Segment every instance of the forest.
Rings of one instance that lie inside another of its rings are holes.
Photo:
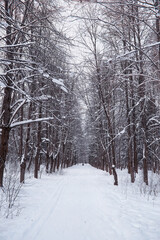
[[[15,190],[15,183],[18,177],[19,187],[25,183],[25,177],[29,174],[36,178],[40,178],[42,171],[51,174],[79,163],[88,163],[94,167],[105,171],[113,176],[113,184],[118,185],[118,170],[127,170],[133,185],[140,170],[143,174],[143,181],[146,185],[150,184],[149,172],[160,175],[160,0],[119,0],[115,1],[109,0],[85,1],[59,0],[0,0],[0,7],[0,186],[2,194],[8,192],[9,186]],[[65,4],[69,4],[71,11],[66,13]],[[8,199],[10,208],[14,201]]]

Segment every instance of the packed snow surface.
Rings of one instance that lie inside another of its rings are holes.
[[[13,219],[0,220],[0,240],[136,240],[160,240],[160,203],[159,199],[155,200],[145,198],[137,194],[129,192],[124,194],[119,187],[113,185],[113,176],[110,176],[105,172],[96,169],[87,164],[85,166],[77,165],[61,171],[61,174],[56,174],[48,176],[42,176],[40,180],[28,179],[21,191],[21,214]]]

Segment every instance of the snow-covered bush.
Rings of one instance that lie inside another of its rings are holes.
[[[4,184],[2,188],[0,188],[0,216],[5,216],[6,218],[11,217],[11,218],[19,213],[20,209],[19,206],[19,202],[18,200],[22,184],[19,183],[19,175],[18,171],[16,172],[9,170],[7,170],[8,174],[5,174],[4,180]]]
[[[149,172],[149,182],[148,186],[143,182],[141,180],[141,184],[139,181],[139,185],[140,193],[143,195],[145,195],[149,197],[151,196],[156,197],[160,194],[160,175],[157,174],[152,172]]]
[[[160,195],[160,175],[149,171],[149,183],[150,184],[146,185],[143,180],[143,173],[140,169],[138,174],[136,174],[135,181],[135,183],[131,183],[130,176],[127,171],[128,170],[121,170],[123,171],[118,171],[119,179],[119,183],[121,190],[126,196],[126,198],[129,193],[135,194],[139,193],[140,195],[148,198],[149,199],[150,197],[155,198],[159,195]]]

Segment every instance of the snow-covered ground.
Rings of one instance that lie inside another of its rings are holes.
[[[113,177],[102,171],[94,168],[87,164],[85,166],[77,165],[64,170],[60,174],[56,174],[48,176],[42,176],[40,180],[28,179],[21,190],[21,203],[19,207],[21,211],[20,215],[11,219],[0,219],[0,240],[77,240],[154,240],[159,240],[160,234],[160,198],[158,195],[155,199],[141,195],[132,191],[132,187],[127,187],[130,183],[122,187],[123,177],[123,171],[120,176],[120,186],[113,186]]]

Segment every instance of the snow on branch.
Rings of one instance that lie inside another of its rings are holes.
[[[65,85],[64,84],[64,80],[62,79],[57,79],[52,77],[51,79],[53,83],[59,85],[61,89],[62,90],[66,93],[68,93],[68,91]],[[48,73],[44,72],[42,72],[44,71],[40,69],[39,72],[46,78],[50,78],[50,75]]]
[[[160,125],[160,121],[156,119],[158,116],[153,116],[155,117],[150,118],[147,123],[147,126],[150,122],[154,122],[153,121],[159,125]]]
[[[62,86],[64,86],[63,79],[60,79],[52,78],[52,82]]]
[[[121,131],[117,133],[114,137],[109,143],[107,147],[108,149],[110,145],[111,145],[112,141],[116,140],[116,139],[121,137],[122,135],[126,133],[128,127],[133,125],[135,124],[131,123],[130,124],[124,127]]]
[[[124,53],[126,54],[119,55],[116,57],[117,59],[124,58],[124,57],[134,53],[136,53],[137,49],[135,50],[134,50]],[[142,47],[142,50],[153,47],[159,45],[160,45],[160,42],[157,42],[150,44]]]
[[[64,92],[68,93],[68,92],[63,82],[63,79],[60,79],[52,78],[52,82],[58,84],[56,85],[60,85],[60,87]]]
[[[33,42],[25,42],[27,43],[16,44],[10,45],[0,46],[0,49],[14,47],[22,47],[27,46],[35,43]]]
[[[68,93],[68,90],[64,87],[62,86],[60,87],[61,89],[62,90],[67,93]]]
[[[46,121],[52,120],[55,118],[51,117],[47,117],[49,118],[39,118],[34,120],[30,119],[25,121],[21,121],[13,123],[10,125],[10,128],[12,128],[23,125],[37,122]]]
[[[107,60],[107,62],[111,62],[113,60],[118,59],[116,60],[121,59],[119,60],[123,59],[129,55],[131,55],[131,56],[137,52],[137,50],[139,50],[143,51],[143,54],[145,49],[154,47],[158,45],[160,45],[160,42],[154,42],[154,43],[144,46],[140,49],[137,47],[133,45],[131,45],[131,42],[130,45],[135,47],[136,47],[136,49],[131,51],[126,52],[125,54],[121,54],[117,56],[113,57],[115,58],[109,58],[111,59]],[[151,60],[148,55],[144,54],[150,59]]]
[[[11,123],[14,117],[21,107],[26,103],[27,99],[24,99],[15,110],[12,116],[11,115],[10,123]]]
[[[139,100],[133,107],[130,111],[128,115],[130,116],[134,109],[139,106],[139,105],[144,99],[144,97],[141,97]]]

